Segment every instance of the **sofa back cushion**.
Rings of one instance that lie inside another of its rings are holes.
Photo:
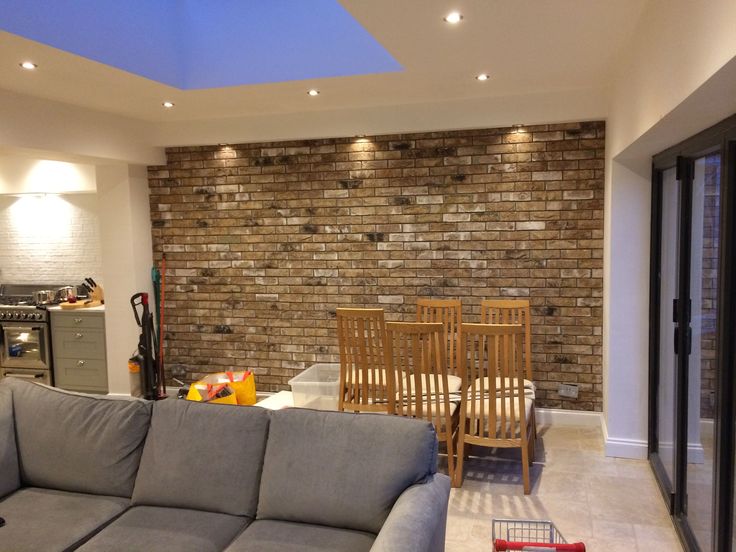
[[[18,458],[15,436],[12,394],[8,387],[0,385],[0,498],[18,489],[20,485]]]
[[[272,412],[257,518],[304,522],[378,533],[398,496],[408,487],[424,480],[437,470],[437,438],[431,423],[380,414],[356,414],[295,409]]]
[[[255,517],[258,500],[259,485],[269,423],[268,412],[261,408],[197,403],[171,399],[157,402],[154,406],[151,429],[147,438],[133,496],[133,504],[186,508],[244,516]]]
[[[116,399],[71,393],[33,383],[9,378],[3,382],[12,389],[21,480],[24,485],[77,492],[125,497],[131,497],[145,437],[150,423],[151,403],[136,399]]]

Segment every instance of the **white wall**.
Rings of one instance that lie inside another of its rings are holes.
[[[52,195],[0,196],[0,282],[11,283],[80,284],[85,277],[101,278],[101,264],[97,196],[93,194],[75,194],[71,195]]]
[[[0,148],[20,148],[52,152],[73,157],[77,156],[142,164],[158,164],[164,161],[163,150],[153,146],[150,139],[153,124],[56,102],[0,90]]]
[[[0,156],[0,194],[55,193],[74,193],[83,192],[92,193],[96,192],[95,175],[95,166],[87,164],[70,163],[54,160],[25,158],[16,156]]]
[[[736,112],[736,95],[725,93],[736,88],[736,1],[718,0],[705,4],[688,0],[652,0],[647,6],[629,48],[622,57],[613,89],[608,124],[604,261],[604,401],[606,428],[606,453],[613,456],[642,457],[646,455],[647,433],[649,257],[651,156]]]
[[[152,264],[152,248],[147,178],[145,166],[107,165],[98,167],[98,190],[100,209],[100,230],[102,246],[102,271],[105,284],[105,314],[109,393],[114,394],[129,394],[130,390],[127,361],[138,344],[139,329],[136,324],[130,303],[130,297],[137,292],[152,292],[150,276]]]

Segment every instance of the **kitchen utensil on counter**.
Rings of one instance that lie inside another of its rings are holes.
[[[37,290],[32,293],[33,301],[36,305],[44,305],[49,304],[54,302],[56,298],[56,290]]]
[[[77,295],[77,290],[76,286],[63,286],[56,291],[55,299],[59,302],[70,301],[73,297],[75,302]]]

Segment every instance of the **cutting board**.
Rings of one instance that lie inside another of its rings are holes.
[[[102,305],[102,301],[95,300],[87,304],[83,301],[79,301],[74,303],[64,302],[60,303],[59,305],[61,309],[76,309],[97,307]]]

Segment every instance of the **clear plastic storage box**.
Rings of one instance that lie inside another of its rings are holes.
[[[294,406],[322,410],[338,410],[338,405],[340,364],[321,363],[312,365],[300,374],[288,381],[292,390]]]

